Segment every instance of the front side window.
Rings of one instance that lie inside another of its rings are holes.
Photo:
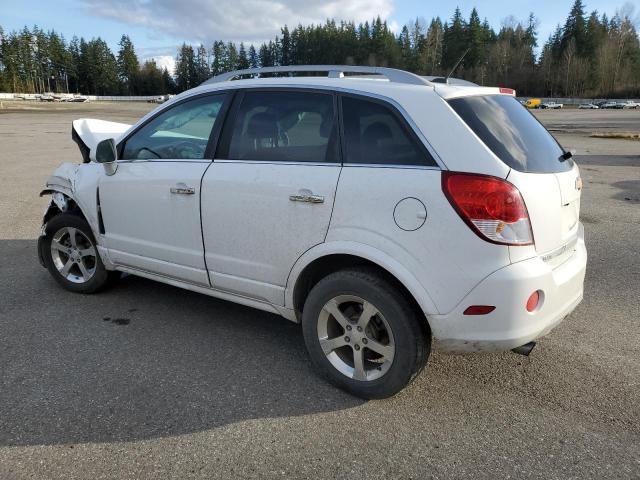
[[[342,98],[342,109],[344,121],[345,163],[400,165],[411,166],[436,166],[435,162],[425,150],[418,145],[417,141],[410,133],[408,129],[391,108],[379,102],[365,99],[346,96]]]
[[[321,163],[337,161],[335,117],[332,95],[323,93],[266,91],[250,91],[245,93],[235,117],[228,149],[228,159],[237,160],[311,162]]]
[[[226,95],[211,95],[197,98],[177,105],[160,114],[127,139],[122,152],[121,159],[126,160],[183,159],[203,159],[212,129],[224,102]]]

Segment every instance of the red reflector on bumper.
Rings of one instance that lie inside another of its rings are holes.
[[[478,305],[468,306],[467,309],[462,313],[465,315],[484,315],[489,313],[495,310],[495,306]]]
[[[540,297],[540,295],[539,291],[534,291],[531,295],[527,301],[526,306],[526,308],[528,312],[532,312],[537,308]]]

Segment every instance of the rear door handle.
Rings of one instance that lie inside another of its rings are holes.
[[[185,184],[184,183],[180,183],[170,188],[170,192],[173,194],[177,194],[190,195],[195,194],[195,189],[191,187],[189,187]]]
[[[315,203],[324,203],[324,196],[316,195],[312,194],[308,194],[298,194],[289,196],[290,201],[298,202]]]

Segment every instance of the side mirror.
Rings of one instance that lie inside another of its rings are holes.
[[[103,140],[97,144],[95,157],[97,162],[103,164],[105,172],[108,176],[115,174],[117,169],[117,152],[114,139],[110,139]]]

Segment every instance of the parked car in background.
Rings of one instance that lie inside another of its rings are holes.
[[[561,109],[563,108],[563,104],[551,101],[551,102],[542,103],[540,107],[540,108],[547,109]]]
[[[76,293],[97,293],[124,272],[271,312],[301,324],[308,353],[318,372],[343,389],[363,398],[384,398],[399,392],[424,368],[432,347],[449,352],[531,351],[535,340],[557,326],[582,300],[587,256],[579,215],[582,184],[577,165],[539,121],[520,106],[512,89],[440,83],[400,70],[375,67],[337,66],[293,66],[243,70],[222,74],[166,102],[132,125],[87,119],[73,121],[72,136],[83,155],[83,164],[64,163],[54,172],[42,194],[52,195],[38,243],[39,260],[62,287]],[[264,73],[282,76],[256,78]],[[289,76],[298,72],[314,76]]]
[[[617,102],[607,101],[603,103],[600,106],[601,109],[614,109],[619,108]]]
[[[531,109],[540,108],[541,102],[541,100],[536,98],[534,99],[528,99],[524,104],[527,108]]]
[[[162,95],[154,98],[154,99],[147,101],[150,103],[155,103],[160,104],[164,103],[174,97],[176,95],[172,95],[166,94],[168,95]]]
[[[584,104],[580,104],[578,108],[581,109],[599,109],[599,106],[592,103],[586,103]]]
[[[88,101],[88,97],[81,95],[73,95],[75,96],[65,99],[66,102],[79,103],[83,103]]]
[[[640,103],[629,100],[628,101],[620,103],[622,109],[636,109],[640,108]]]

